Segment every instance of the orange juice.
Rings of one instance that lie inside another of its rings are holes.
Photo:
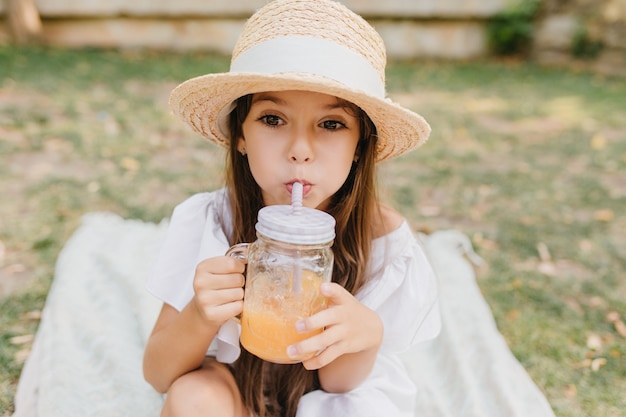
[[[293,358],[288,356],[286,352],[288,346],[312,336],[321,332],[321,329],[316,331],[305,333],[298,333],[295,328],[295,323],[298,319],[296,318],[288,319],[281,317],[270,311],[258,311],[254,312],[246,311],[242,317],[242,323],[241,344],[251,353],[265,360],[276,363],[295,363],[312,357],[314,353],[310,354],[305,357]]]
[[[322,281],[317,275],[309,271],[302,271],[302,291],[279,295],[266,288],[255,288],[254,291],[265,293],[255,301],[245,300],[241,321],[242,330],[240,340],[243,347],[251,353],[265,360],[276,363],[296,363],[312,357],[314,353],[309,354],[304,357],[292,358],[287,355],[287,347],[321,332],[321,329],[305,333],[296,332],[295,324],[298,320],[308,317],[325,308],[327,300],[319,294],[319,286]]]

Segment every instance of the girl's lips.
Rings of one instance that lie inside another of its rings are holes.
[[[303,197],[307,195],[310,191],[312,186],[310,183],[303,181],[292,181],[286,184],[287,188],[287,190],[291,195],[293,188],[293,184],[296,182],[300,182],[303,186]]]

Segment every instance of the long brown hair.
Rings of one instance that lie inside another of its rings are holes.
[[[366,283],[365,270],[369,260],[371,242],[374,236],[373,225],[379,215],[375,185],[376,128],[364,111],[350,102],[340,101],[359,119],[360,137],[353,165],[346,181],[333,197],[327,210],[336,219],[336,237],[332,248],[334,253],[333,281],[338,283],[353,294]],[[320,388],[316,371],[308,371],[301,364],[279,365],[268,363],[242,349],[241,355],[234,365],[234,374],[245,405],[259,417],[295,417],[299,400],[306,393]],[[229,243],[250,242],[256,239],[254,227],[258,211],[264,205],[261,190],[254,180],[247,159],[237,151],[237,139],[243,136],[242,125],[250,109],[252,94],[238,99],[230,117],[231,141],[226,163],[226,181],[233,223],[225,230],[232,230]]]

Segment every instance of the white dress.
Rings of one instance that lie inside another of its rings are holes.
[[[366,417],[413,416],[415,389],[398,355],[415,344],[435,337],[441,329],[435,278],[429,262],[407,223],[403,222],[401,226],[387,235],[373,240],[372,256],[368,269],[370,276],[367,284],[356,294],[356,298],[379,314],[384,325],[383,341],[373,371],[359,387],[346,394],[330,394],[320,390],[303,395],[298,408],[297,417],[353,416]],[[230,247],[221,224],[229,224],[230,217],[225,189],[212,192],[196,194],[178,205],[174,210],[160,254],[148,279],[147,288],[155,297],[181,311],[193,297],[193,278],[197,264],[203,259],[223,255]],[[223,363],[232,363],[240,356],[239,324],[233,320],[223,324],[207,353]]]

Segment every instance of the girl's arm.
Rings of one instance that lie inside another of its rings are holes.
[[[218,257],[205,260],[198,265],[194,279],[194,297],[186,307],[180,312],[168,304],[164,304],[145,349],[143,366],[145,379],[159,392],[165,393],[177,378],[201,366],[208,348],[220,327],[225,321],[241,313],[243,296],[243,277],[244,265],[241,261],[228,257]]]
[[[165,393],[176,379],[182,375],[201,366],[209,345],[217,332],[217,328],[212,328],[204,324],[196,310],[192,300],[180,313],[169,304],[164,304],[147,344],[144,355],[143,367],[145,379],[160,393]]]

